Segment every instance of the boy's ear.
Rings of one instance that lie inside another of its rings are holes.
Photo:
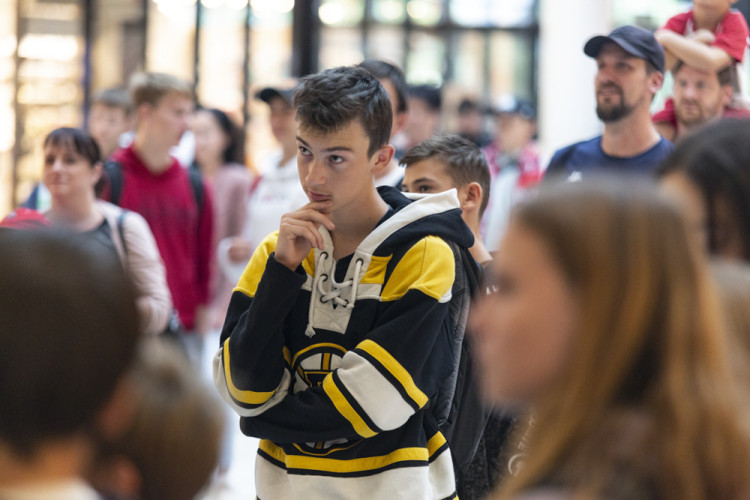
[[[380,147],[376,152],[374,156],[373,174],[377,175],[390,164],[391,160],[395,153],[395,149],[392,145],[388,144]]]
[[[458,191],[463,192],[463,196],[460,196],[461,207],[464,212],[474,209],[478,211],[481,206],[483,197],[483,190],[479,183],[475,182],[471,182]]]
[[[152,110],[152,106],[147,103],[143,103],[136,109],[134,114],[135,116],[136,122],[141,122],[146,119],[150,116]]]

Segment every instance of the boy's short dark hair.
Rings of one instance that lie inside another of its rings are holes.
[[[400,113],[407,112],[407,105],[408,87],[404,73],[398,66],[382,60],[365,60],[358,65],[368,70],[379,80],[387,80],[391,82],[396,92],[396,97],[398,101],[396,104],[396,110]]]
[[[300,84],[294,94],[294,105],[301,128],[308,129],[326,134],[338,131],[355,120],[359,121],[369,138],[368,157],[372,156],[380,147],[389,143],[392,123],[392,112],[388,93],[375,77],[366,69],[354,66],[331,68],[319,73],[302,78]]]
[[[484,212],[488,203],[490,188],[490,174],[486,158],[478,146],[472,142],[455,134],[438,134],[409,149],[399,162],[407,168],[416,163],[434,157],[445,165],[446,171],[450,176],[456,189],[476,181],[482,188],[482,201],[480,209],[480,217]]]
[[[92,97],[90,106],[99,105],[123,110],[126,116],[132,112],[133,108],[132,102],[129,94],[125,89],[115,88],[108,88],[96,92]]]
[[[0,233],[0,376],[0,395],[3,409],[0,413],[0,443],[7,447],[20,459],[32,459],[44,444],[91,430],[99,412],[112,396],[116,385],[134,358],[139,335],[139,328],[133,288],[115,254],[91,243],[91,239],[48,231],[5,231]]]

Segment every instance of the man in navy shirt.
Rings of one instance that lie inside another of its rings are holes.
[[[662,87],[664,67],[664,52],[650,31],[634,26],[624,26],[614,30],[609,36],[596,36],[589,40],[584,47],[584,54],[596,59],[598,70],[595,78],[596,106],[597,117],[604,123],[604,131],[601,136],[560,149],[554,154],[546,173],[546,177],[575,180],[587,172],[601,169],[637,173],[648,173],[660,163],[672,149],[672,144],[660,136],[651,121],[650,105],[655,93]]]

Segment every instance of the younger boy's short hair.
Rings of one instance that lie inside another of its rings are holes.
[[[340,130],[355,120],[359,121],[369,138],[368,157],[372,156],[380,147],[389,143],[392,123],[392,112],[388,93],[373,74],[361,67],[349,66],[333,68],[302,78],[294,96],[294,105],[301,128],[308,129],[326,134],[335,132]]]
[[[194,93],[193,86],[189,83],[172,75],[161,73],[137,73],[132,76],[129,85],[129,90],[134,108],[138,108],[141,104],[148,104],[155,107],[163,97],[172,93],[180,95],[190,99],[194,99]]]
[[[473,182],[477,182],[482,189],[482,201],[480,209],[480,218],[488,204],[490,189],[490,176],[488,164],[486,158],[478,146],[469,140],[455,134],[438,134],[409,149],[399,162],[407,168],[411,165],[430,158],[434,158],[441,162],[452,179],[454,187],[459,188]]]
[[[126,116],[132,112],[133,108],[132,102],[129,94],[126,90],[119,88],[107,88],[94,93],[91,100],[90,106],[99,105],[123,110]]]

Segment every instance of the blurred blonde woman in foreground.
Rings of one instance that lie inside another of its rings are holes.
[[[496,402],[520,404],[533,410],[535,424],[525,438],[526,454],[522,467],[492,498],[502,499],[743,499],[750,498],[750,448],[741,415],[737,383],[731,372],[727,338],[708,266],[675,207],[651,187],[623,179],[599,180],[556,186],[522,202],[514,211],[509,228],[491,270],[489,294],[478,303],[472,322],[478,338],[485,393]]]

